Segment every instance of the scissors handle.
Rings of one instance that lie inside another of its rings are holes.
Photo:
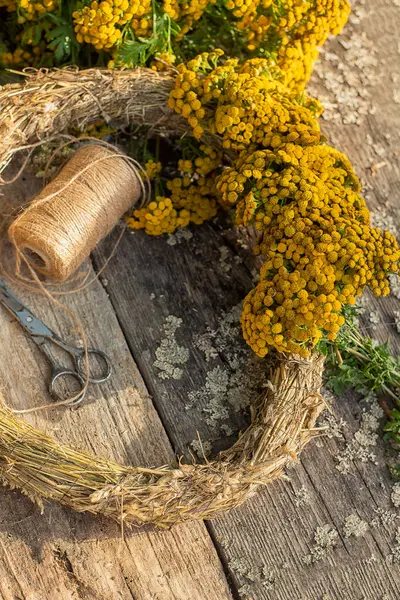
[[[69,406],[76,406],[82,402],[86,394],[85,389],[85,378],[76,370],[65,367],[58,363],[53,356],[48,346],[48,340],[44,339],[39,346],[47,358],[51,366],[51,372],[49,384],[49,394],[57,401],[64,400],[57,391],[57,384],[59,384],[62,379],[73,379],[79,384],[79,389],[73,394],[74,400],[67,402]]]
[[[75,399],[67,402],[69,406],[76,406],[80,404],[83,400],[86,395],[84,389],[85,385],[85,381],[82,377],[77,371],[73,370],[68,370],[58,366],[54,365],[52,369],[51,379],[49,385],[49,392],[52,397],[56,400],[63,400],[57,392],[56,386],[60,379],[65,378],[73,378],[77,381],[80,386],[80,394],[79,391],[73,396],[77,396]]]
[[[110,378],[112,371],[111,361],[107,354],[97,348],[87,347],[89,348],[78,347],[68,344],[55,333],[51,331],[51,337],[47,339],[54,344],[60,347],[72,357],[76,370],[84,380],[88,379],[89,382],[98,384],[104,382]],[[90,374],[90,357],[97,357],[98,364],[102,365],[102,370],[100,376],[94,376]],[[89,363],[89,378],[87,375],[85,365],[86,352],[87,352]]]
[[[110,359],[107,354],[100,350],[90,347],[86,349],[89,362],[90,362],[90,356],[96,357],[102,366],[102,374],[96,377],[90,374],[90,363],[89,365],[89,375],[88,380],[89,382],[98,384],[106,381],[111,377],[112,367]],[[74,358],[76,369],[80,376],[85,380],[86,378],[85,357],[86,357],[85,349],[77,348],[73,348],[72,354]]]
[[[85,394],[86,382],[95,383],[102,383],[109,379],[112,371],[111,362],[109,358],[103,351],[92,348],[85,349],[69,345],[34,315],[15,295],[8,287],[5,282],[0,279],[0,301],[18,320],[22,326],[31,336],[33,340],[46,356],[50,363],[52,371],[49,387],[50,394],[59,401],[59,395],[56,390],[56,384],[63,378],[73,378],[80,384],[81,394],[69,404],[76,405],[83,401]],[[75,370],[61,365],[55,360],[49,347],[51,343],[57,345],[69,354],[73,360]],[[97,358],[97,362],[103,367],[100,376],[91,376],[89,363],[89,373],[87,374],[86,363],[86,352],[89,359],[91,355]]]

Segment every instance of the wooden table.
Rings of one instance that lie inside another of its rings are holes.
[[[122,536],[118,526],[108,521],[74,513],[53,504],[46,505],[44,514],[18,491],[2,490],[0,497],[0,598],[10,600],[128,599],[143,600],[221,600],[247,598],[258,600],[398,600],[400,596],[400,569],[392,557],[400,514],[390,501],[393,482],[386,467],[383,444],[373,447],[377,464],[350,461],[349,474],[339,473],[336,461],[359,428],[362,406],[350,392],[334,401],[335,418],[344,420],[343,438],[327,436],[309,446],[286,480],[271,485],[245,506],[211,522],[180,525],[168,531],[133,528]],[[64,301],[83,321],[91,344],[108,350],[116,369],[107,385],[92,388],[88,402],[77,411],[54,409],[26,416],[27,420],[66,443],[122,462],[153,466],[172,461],[176,454],[189,457],[199,437],[216,451],[230,443],[246,418],[226,401],[227,419],[211,419],[212,392],[204,386],[213,379],[234,387],[246,373],[248,352],[238,339],[240,331],[230,324],[228,334],[220,332],[222,317],[238,304],[252,285],[251,270],[219,225],[209,224],[190,230],[193,236],[151,239],[140,233],[126,234],[107,270],[89,289]],[[328,43],[312,87],[338,118],[321,122],[331,141],[350,156],[367,187],[370,209],[382,209],[399,224],[400,195],[399,142],[400,120],[400,63],[397,31],[400,24],[398,7],[388,0],[356,5],[353,20],[339,40]],[[9,406],[24,407],[44,402],[47,365],[19,327],[3,309],[0,313],[0,382]],[[183,320],[175,332],[175,343],[189,351],[180,379],[164,378],[156,362],[158,348],[166,336],[163,329],[170,315]],[[391,297],[378,301],[369,299],[369,310],[378,311],[382,321],[372,333],[378,340],[390,336],[396,351],[400,339],[393,324],[395,310],[400,310],[398,299]],[[28,304],[51,326],[73,341],[75,333],[68,318],[39,297],[22,294]],[[327,550],[320,561],[307,565],[317,528],[328,525],[337,529],[336,547]],[[28,177],[3,190],[8,198],[20,203],[31,197],[40,184]],[[371,525],[363,537],[345,536],[344,520],[354,513]],[[94,268],[99,268],[112,247],[112,236],[94,255]],[[236,366],[223,340],[235,329],[234,346],[240,360]],[[218,352],[205,353],[198,338],[214,341]]]

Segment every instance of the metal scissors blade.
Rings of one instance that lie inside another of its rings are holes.
[[[3,304],[18,320],[23,328],[27,330],[32,336],[37,336],[41,337],[52,338],[55,334],[42,322],[21,302],[0,278],[0,300]]]

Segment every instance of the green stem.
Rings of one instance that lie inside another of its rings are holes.
[[[371,362],[371,358],[357,351],[352,348],[346,348],[346,351],[351,354],[364,361],[365,362]],[[391,369],[391,373],[400,380],[400,373],[393,369]],[[377,357],[377,353],[373,353],[376,355]],[[362,347],[360,343],[359,345]]]
[[[156,25],[156,9],[155,0],[152,0],[152,12],[153,30],[153,35],[157,34],[156,33],[157,28]]]
[[[351,354],[364,361],[364,362],[368,362],[370,359],[356,350],[355,350],[351,348],[346,348],[346,351]]]
[[[382,385],[382,389],[396,401],[397,405],[399,405],[400,403],[399,397],[394,394],[386,385]]]

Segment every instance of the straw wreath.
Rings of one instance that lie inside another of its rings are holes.
[[[287,466],[316,434],[315,421],[325,405],[320,393],[324,359],[315,353],[310,359],[302,359],[292,355],[278,355],[268,385],[251,408],[251,423],[231,448],[204,464],[179,464],[150,469],[133,466],[125,466],[61,445],[54,439],[37,430],[5,408],[0,408],[0,476],[5,484],[19,489],[43,507],[44,500],[55,500],[76,510],[105,515],[127,523],[149,523],[164,527],[183,520],[209,518],[240,504],[253,495],[257,488],[281,476]],[[72,127],[84,128],[100,118],[116,124],[148,124],[159,134],[178,136],[187,130],[187,122],[167,107],[168,97],[174,83],[174,74],[143,69],[120,71],[62,69],[49,71],[28,72],[23,84],[9,84],[0,89],[0,175],[19,150],[32,148],[46,140],[55,139]]]
[[[178,522],[191,519],[208,519],[239,505],[252,496],[260,485],[264,485],[281,476],[289,463],[296,459],[299,453],[316,432],[315,421],[325,404],[319,392],[323,367],[323,357],[315,355],[311,360],[289,358],[280,360],[273,372],[268,386],[252,408],[252,423],[231,448],[205,464],[182,464],[151,469],[132,466],[123,466],[59,444],[56,440],[37,430],[4,408],[0,408],[0,476],[5,484],[19,489],[43,507],[43,500],[55,500],[78,511],[105,515],[125,523],[153,524],[166,527]]]
[[[190,129],[186,121],[168,107],[168,97],[174,85],[175,76],[173,72],[157,72],[150,69],[117,70],[113,71],[102,69],[79,70],[74,68],[39,70],[25,70],[25,82],[5,85],[0,90],[0,175],[18,151],[35,143],[53,139],[63,133],[74,128],[84,131],[88,125],[101,119],[120,126],[129,124],[150,125],[155,133],[167,135],[178,135]]]

